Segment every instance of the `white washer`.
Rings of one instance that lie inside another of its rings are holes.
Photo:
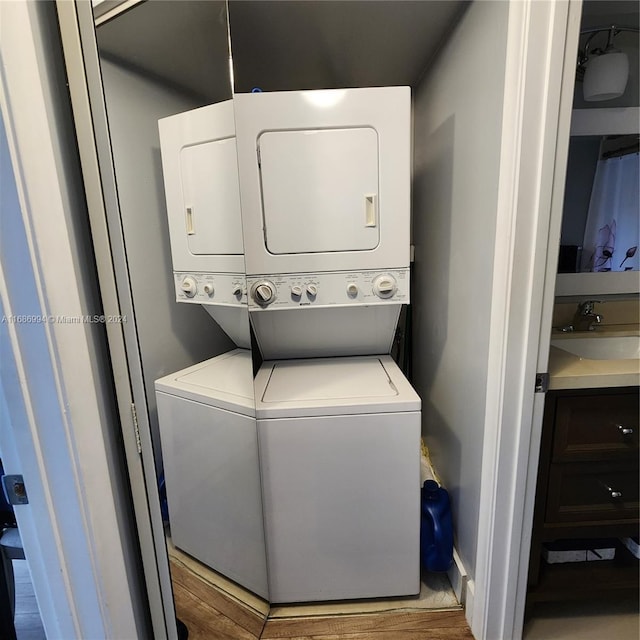
[[[244,257],[233,102],[229,100],[158,120],[176,298],[178,302],[202,304],[214,319],[239,347],[249,348],[250,344],[244,264]]]
[[[420,586],[419,537],[420,519],[420,399],[389,356],[265,362],[255,379],[256,401],[270,600],[274,602],[318,601],[399,596],[418,594]]]
[[[265,553],[251,355],[249,351],[238,349],[161,378],[155,384],[172,540],[175,545],[210,567],[264,598],[268,599]]]

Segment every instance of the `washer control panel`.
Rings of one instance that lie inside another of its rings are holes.
[[[244,274],[212,273],[194,273],[174,272],[174,281],[176,293],[176,302],[191,302],[201,304],[217,304],[235,306],[247,306],[247,288]]]
[[[406,305],[409,301],[409,269],[392,269],[381,271],[374,271],[271,275],[263,277],[251,277],[247,278],[249,308],[253,310],[310,307],[369,305],[390,303]]]

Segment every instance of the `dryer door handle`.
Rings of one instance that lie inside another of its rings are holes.
[[[365,196],[365,227],[377,227],[377,194],[369,194]]]
[[[186,231],[187,235],[193,235],[195,232],[193,222],[193,207],[186,207],[186,217],[185,221],[186,227]]]

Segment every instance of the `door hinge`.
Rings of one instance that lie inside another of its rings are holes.
[[[545,393],[548,391],[549,383],[549,373],[536,373],[535,386],[535,393]]]
[[[4,475],[2,478],[2,484],[4,489],[4,493],[7,500],[11,505],[21,505],[28,504],[29,502],[23,477],[22,475]]]
[[[131,406],[131,410],[134,428],[136,442],[138,453],[141,454],[142,450],[140,434],[136,408],[132,402]]]

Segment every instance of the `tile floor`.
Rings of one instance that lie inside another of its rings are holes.
[[[603,602],[596,605],[592,602],[546,603],[537,604],[533,610],[530,618],[525,625],[523,640],[638,640],[640,636],[640,621],[638,601],[632,598],[616,602]]]
[[[354,614],[376,613],[390,611],[443,610],[461,608],[451,587],[446,574],[427,574],[422,577],[421,590],[419,596],[393,599],[394,600],[381,599],[348,602],[344,601],[314,604],[276,605],[271,607],[269,614],[270,619],[298,617],[324,616]]]

